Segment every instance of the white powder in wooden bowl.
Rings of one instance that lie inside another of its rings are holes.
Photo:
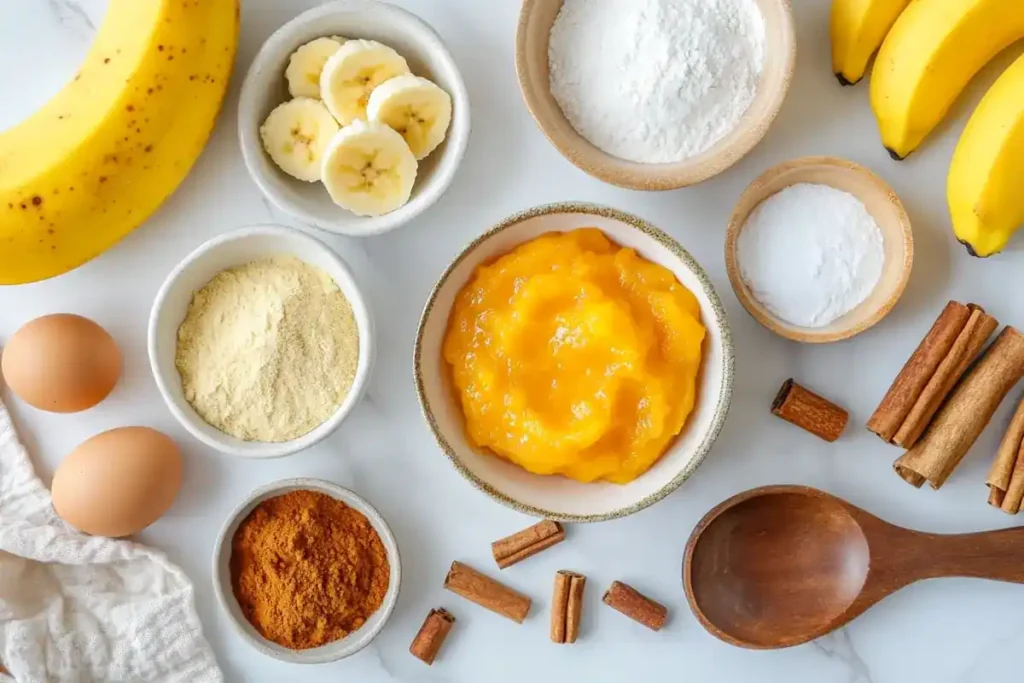
[[[359,358],[359,334],[351,305],[328,274],[294,257],[272,257],[222,271],[194,295],[177,336],[176,363],[186,399],[206,422],[227,434],[246,441],[279,442],[296,439],[322,424],[338,409],[352,387]]]
[[[573,128],[591,143],[611,155],[639,163],[673,163],[701,155],[733,131],[755,99],[765,56],[765,22],[756,0],[564,0],[551,29],[548,55],[551,93]]]
[[[862,201],[849,193],[821,184],[800,183],[784,189],[766,199],[751,212],[737,240],[737,258],[742,278],[755,298],[772,313],[790,324],[810,328],[826,327],[855,308],[868,298],[881,278],[885,262],[884,239],[881,230]]]

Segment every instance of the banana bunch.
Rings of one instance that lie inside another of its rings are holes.
[[[445,91],[427,79],[412,75],[406,60],[392,48],[375,41],[320,37],[300,47],[291,57],[285,75],[293,99],[274,108],[261,128],[261,136],[266,152],[282,171],[299,180],[323,183],[334,203],[360,216],[376,216],[391,212],[408,202],[417,175],[418,161],[429,155],[445,138],[452,116],[451,98]]]
[[[179,185],[204,147],[220,109],[234,61],[238,32],[238,0],[161,0],[110,0],[104,21],[89,52],[74,78],[47,104],[19,125],[0,133],[0,284],[20,284],[52,277],[72,269],[103,252],[143,222]]]
[[[1024,57],[1021,57],[1003,73],[983,98],[967,124],[954,154],[948,179],[947,196],[955,234],[972,255],[986,257],[1001,251],[1015,232],[1024,225]]]
[[[1024,0],[833,0],[831,22],[833,69],[842,83],[852,83],[861,78],[872,53],[878,49],[870,85],[871,101],[884,145],[894,159],[901,160],[918,148],[948,114],[950,108],[976,74],[1001,51],[1024,37]],[[957,146],[948,176],[947,195],[955,235],[974,256],[989,256],[1002,250],[1024,221],[1024,57],[1008,69],[991,88],[973,114]]]

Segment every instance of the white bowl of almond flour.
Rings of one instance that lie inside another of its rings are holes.
[[[320,241],[295,229],[263,225],[240,229],[212,239],[189,255],[168,277],[158,293],[150,316],[148,342],[151,367],[160,391],[172,413],[193,436],[221,452],[242,457],[265,458],[289,455],[314,445],[336,429],[359,400],[364,390],[374,361],[374,332],[371,314],[349,268],[336,253]]]
[[[746,155],[761,140],[778,113],[788,91],[794,67],[796,41],[789,0],[524,0],[516,40],[516,67],[524,99],[538,125],[563,156],[590,175],[622,187],[644,190],[666,190],[695,184],[720,173]]]

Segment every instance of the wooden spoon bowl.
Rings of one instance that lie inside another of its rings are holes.
[[[703,626],[712,634],[730,644],[757,649],[781,648],[804,643],[839,628],[891,593],[917,580],[950,576],[964,576],[1024,583],[1024,528],[960,535],[929,534],[897,527],[825,492],[803,486],[770,486],[741,493],[716,506],[698,523],[689,540],[684,556],[683,581],[689,604]]]
[[[693,585],[694,602],[701,606],[709,623],[731,625],[731,632],[744,641],[767,646],[781,634],[789,639],[800,634],[822,632],[855,603],[868,574],[869,550],[863,531],[846,509],[836,499],[815,497],[795,492],[780,492],[776,495],[749,497],[724,510],[705,531],[691,557],[691,576],[717,576],[720,567],[730,567],[714,581],[699,581]],[[785,563],[771,562],[773,557],[788,558]]]

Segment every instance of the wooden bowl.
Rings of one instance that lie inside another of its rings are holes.
[[[747,188],[733,211],[726,234],[725,256],[729,279],[738,298],[749,314],[771,331],[785,338],[804,343],[828,343],[850,338],[868,329],[885,317],[901,297],[910,275],[913,259],[913,238],[910,220],[899,198],[886,182],[864,167],[850,161],[831,157],[806,157],[783,163],[766,171]],[[758,302],[741,276],[736,251],[737,240],[751,212],[764,200],[785,188],[798,183],[824,184],[851,194],[862,201],[882,232],[885,257],[881,277],[870,295],[859,305],[827,326],[812,328],[797,326],[780,319]]]
[[[627,161],[604,152],[579,135],[564,115],[550,91],[548,48],[551,29],[564,0],[523,0],[517,32],[515,60],[519,83],[527,106],[540,129],[565,158],[591,176],[620,187],[639,190],[668,190],[696,184],[717,175],[737,162],[760,142],[781,108],[791,81],[795,62],[796,40],[789,0],[756,0],[765,20],[765,58],[756,97],[734,130],[701,155],[677,163],[647,164]]]

